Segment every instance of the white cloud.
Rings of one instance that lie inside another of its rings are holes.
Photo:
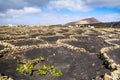
[[[67,9],[73,11],[83,11],[84,12],[89,11],[92,9],[90,7],[86,5],[84,1],[80,0],[53,0],[49,3],[48,7],[54,9],[59,9],[57,10],[62,9]]]
[[[113,8],[117,8],[120,9],[120,0],[86,0],[86,2],[85,3],[89,6],[94,8],[99,7]]]
[[[60,14],[52,12],[42,12],[44,13],[40,14],[39,23],[43,25],[47,25],[60,24],[65,24],[69,22],[78,20],[84,18],[86,17],[84,17],[73,15],[72,16],[68,14]]]
[[[32,7],[27,7],[23,6],[21,9],[21,5],[19,9],[19,4],[18,3],[17,4],[16,3],[17,1],[14,1],[15,5],[16,4],[16,6],[18,4],[18,7],[18,8],[10,7],[12,9],[7,8],[5,12],[0,11],[0,24],[7,24],[11,23],[16,24],[39,24],[43,25],[56,24],[65,24],[65,23],[77,20],[88,17],[91,17],[91,15],[87,14],[83,16],[73,14],[73,16],[70,12],[70,14],[65,13],[67,14],[57,13],[56,10],[66,9],[72,11],[76,11],[87,12],[99,7],[110,8],[119,8],[120,10],[120,1],[118,0],[48,0],[51,2],[46,2],[42,5],[42,3],[38,3],[39,5],[35,5],[31,3],[31,6],[30,4],[28,5]],[[115,14],[102,15],[104,16],[98,14],[98,16],[101,16],[97,19],[100,19],[102,21],[113,21],[120,20],[120,14],[118,13],[113,13]],[[41,9],[39,8],[37,8],[41,6],[43,6],[45,9],[45,11],[41,11]],[[40,2],[40,0],[39,0],[34,3]],[[24,2],[24,0],[21,1],[23,2],[19,2],[22,3]],[[24,3],[25,5],[29,3],[26,3],[28,2]],[[96,18],[96,15],[92,15],[95,16]],[[42,0],[43,2],[45,1],[43,0]],[[34,0],[30,0],[32,1]],[[36,7],[34,6],[38,6]],[[45,6],[46,5],[48,6]],[[36,15],[33,15],[34,14]]]
[[[51,0],[49,4],[48,5],[49,8],[54,9],[58,9],[56,10],[63,9],[67,9],[71,11],[78,11],[87,12],[92,10],[96,8],[102,7],[111,8],[116,8],[120,9],[120,0]]]
[[[26,16],[16,17],[12,18],[8,18],[0,19],[0,23],[3,24],[14,24],[19,25],[19,24],[34,25],[46,25],[61,24],[66,24],[68,22],[74,21],[84,18],[82,17],[73,15],[75,16],[73,16],[64,14],[63,16],[63,14],[59,14],[54,12],[48,12],[50,11],[46,12],[42,12],[38,14],[31,16],[32,15]]]
[[[26,16],[22,16],[18,18],[19,17],[13,18],[4,19],[0,20],[1,24],[20,24],[35,25],[47,25],[60,24],[64,24],[69,22],[78,20],[83,19],[88,17],[92,17],[88,15],[84,16],[72,15],[72,16],[68,14],[59,14],[53,11],[54,12],[47,11],[49,12],[41,12],[35,15],[31,16],[32,15]],[[120,14],[118,13],[112,13],[114,14],[109,14],[98,17],[95,17],[101,21],[106,22],[112,21],[116,21],[120,20]],[[0,14],[0,16],[4,16],[2,15]]]
[[[0,7],[0,11],[6,11],[6,10],[11,8],[14,9],[22,9],[24,7],[29,6],[34,7],[32,6],[42,7],[46,7],[47,4],[49,8],[50,7],[54,9],[67,9],[73,11],[88,11],[98,7],[105,7],[112,8],[116,8],[120,9],[120,0],[11,0],[3,1],[5,0],[0,0],[0,5],[3,7]]]
[[[21,17],[21,16],[33,14],[40,13],[42,11],[38,8],[29,7],[25,7],[22,9],[9,9],[4,13],[0,13],[0,17],[3,18],[10,18]]]
[[[116,21],[120,21],[120,13],[110,13],[112,14],[108,14],[100,17],[101,21],[107,22]]]

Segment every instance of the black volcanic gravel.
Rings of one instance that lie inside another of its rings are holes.
[[[0,73],[4,75],[6,75],[14,79],[15,80],[30,80],[29,76],[26,76],[16,71],[17,65],[17,60],[11,59],[0,59]]]
[[[108,52],[107,55],[111,58],[118,64],[120,64],[120,48],[116,49],[113,50]]]
[[[12,50],[6,54],[4,55],[1,54],[0,59],[0,74],[6,75],[13,78],[15,80],[91,80],[97,76],[102,76],[106,73],[110,73],[110,70],[106,68],[103,64],[104,63],[98,56],[99,53],[101,49],[102,48],[110,46],[112,46],[105,43],[105,39],[119,39],[119,34],[117,31],[115,32],[111,30],[111,31],[105,29],[105,34],[101,34],[103,33],[97,30],[101,30],[102,32],[102,29],[89,29],[83,28],[85,29],[77,28],[63,28],[65,27],[57,28],[52,28],[50,29],[46,27],[42,28],[38,27],[28,27],[16,28],[13,27],[9,28],[3,28],[0,30],[0,34],[4,34],[6,35],[2,37],[1,35],[0,40],[0,41],[7,40],[9,44],[9,40],[11,41],[13,39],[18,40],[18,42],[10,42],[13,45],[17,46],[17,48],[18,48],[24,45],[25,46],[31,46],[27,49],[22,49],[24,50],[19,52],[16,50]],[[30,60],[35,59],[41,57],[39,56],[43,56],[45,57],[45,61],[43,62],[40,61],[35,67],[38,69],[45,64],[48,65],[55,65],[55,66],[57,70],[61,70],[63,72],[63,76],[59,77],[60,78],[55,78],[48,74],[44,76],[42,76],[38,75],[37,71],[34,71],[33,75],[31,76],[19,73],[16,69],[21,64],[17,61],[24,60]],[[44,44],[56,44],[56,41],[60,39],[72,39],[74,38],[78,40],[79,41],[72,41],[74,40],[66,41],[67,42],[63,41],[63,43],[65,43],[71,45],[75,47],[83,48],[87,50],[89,52],[84,53],[76,50],[77,51],[61,46],[63,45],[62,43],[60,47],[56,47],[54,46],[50,48],[41,47],[43,48],[33,48],[36,46],[32,46],[31,45],[35,45],[38,47],[37,45]],[[110,51],[107,53],[109,57],[113,59],[116,63],[120,64],[120,49],[117,49]],[[0,50],[4,50],[4,46],[0,45]],[[105,36],[108,38],[101,38],[97,36],[101,36],[101,35],[105,37]],[[116,41],[112,41],[112,43],[115,43],[120,44],[120,43]],[[8,46],[8,48],[13,49],[14,49],[14,47],[12,48]],[[20,40],[20,39],[24,39],[25,40]],[[4,29],[5,31],[5,32],[3,31]],[[43,41],[40,40],[42,39]],[[14,53],[15,51],[15,55]]]
[[[24,41],[12,42],[10,43],[16,46],[20,46],[29,45],[31,45],[44,44],[45,44],[45,42],[37,40],[27,40],[29,41],[22,40]]]
[[[4,46],[0,45],[0,50],[4,49]]]
[[[106,72],[109,72],[109,70],[105,69],[106,68],[102,65],[103,63],[98,57],[96,54],[83,53],[75,51],[73,51],[69,49],[62,47],[58,47],[60,48],[48,48],[38,49],[34,49],[24,52],[26,57],[26,58],[31,59],[37,58],[38,57],[42,55],[43,57],[44,55],[46,60],[47,58],[46,64],[52,65],[53,63],[59,70],[60,68],[63,72],[63,76],[59,79],[62,80],[70,80],[74,79],[79,80],[83,79],[90,80],[98,75],[102,75]],[[36,80],[38,80],[37,77]],[[52,79],[55,80],[57,79]]]
[[[95,38],[91,37],[86,37],[82,36],[80,37],[76,37],[78,41],[69,41],[64,43],[66,43],[76,47],[84,48],[90,52],[95,53],[99,53],[100,49],[104,47],[107,47],[109,45],[107,44],[106,44],[102,38],[95,37],[97,38],[93,37]]]
[[[109,41],[112,43],[120,45],[120,40],[118,41]]]

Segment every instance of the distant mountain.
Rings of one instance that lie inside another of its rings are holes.
[[[95,18],[91,17],[93,18],[87,18],[76,21],[75,21],[65,24],[65,26],[73,25],[80,24],[89,24],[102,23],[100,21]]]

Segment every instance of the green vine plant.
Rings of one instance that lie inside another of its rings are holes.
[[[38,61],[32,60],[28,63],[23,65],[22,65],[15,70],[20,71],[18,72],[23,73],[27,74],[32,75],[34,66],[36,65],[34,64]]]
[[[54,77],[59,77],[63,75],[62,71],[60,70],[58,71],[57,71],[54,73],[53,74]]]
[[[42,56],[40,56],[40,60],[43,61],[45,61],[45,58]]]
[[[45,58],[42,56],[39,57],[41,58],[34,59],[25,64],[20,65],[20,67],[16,68],[17,71],[23,74],[27,74],[32,75],[34,70],[35,65],[41,61],[41,62],[45,61]],[[40,76],[44,76],[48,74],[50,74],[54,77],[58,77],[57,78],[63,75],[63,74],[61,70],[57,71],[56,67],[53,65],[51,66],[47,65],[43,65],[42,68],[36,70]]]

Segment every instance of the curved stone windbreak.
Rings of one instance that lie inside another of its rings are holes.
[[[108,29],[102,28],[98,29],[80,28],[57,27],[21,27],[15,28],[5,27],[4,29],[0,27],[0,46],[2,46],[5,48],[1,48],[0,52],[0,56],[3,55],[0,59],[0,65],[2,65],[0,71],[0,73],[7,75],[11,77],[16,80],[24,79],[29,80],[33,79],[39,80],[38,78],[44,79],[46,80],[50,79],[51,80],[57,80],[53,78],[47,75],[48,76],[43,77],[36,75],[36,73],[35,72],[33,76],[24,75],[17,72],[16,72],[15,68],[19,65],[18,60],[30,60],[36,58],[41,55],[45,56],[47,62],[45,63],[50,64],[54,64],[58,69],[62,69],[63,73],[63,76],[58,79],[61,80],[77,80],[81,79],[86,80],[100,80],[98,79],[108,80],[105,78],[116,80],[120,78],[119,76],[120,66],[118,61],[118,51],[120,48],[120,43],[119,45],[120,37],[120,30],[118,29]],[[16,73],[16,75],[10,74],[13,73],[9,71],[12,71]],[[114,58],[114,56],[117,57],[117,58]]]
[[[108,39],[110,40],[106,40],[106,43],[113,45],[116,45],[114,46],[119,45],[120,45],[120,39]]]
[[[108,51],[107,55],[115,61],[115,63],[120,64],[120,47],[117,48],[113,50]]]
[[[44,44],[48,43],[41,39],[34,39],[30,38],[28,39],[21,39],[11,40],[7,40],[3,41],[6,42],[16,46],[20,46],[29,45],[36,45],[40,44]]]
[[[108,46],[109,45],[105,44],[103,39],[101,38],[95,37],[81,36],[76,35],[78,36],[73,36],[73,34],[70,38],[66,39],[61,39],[57,41],[58,44],[62,44],[69,47],[71,46],[71,48],[74,47],[72,48],[77,48],[84,49],[84,51],[92,53],[98,53],[101,48],[104,47]],[[99,43],[98,41],[99,39]]]
[[[111,54],[108,52],[115,50],[116,49],[120,49],[120,46],[113,46],[109,47],[103,48],[102,47],[101,52],[100,54],[103,59],[105,63],[105,66],[106,64],[108,68],[114,70],[112,71],[111,71],[110,75],[106,74],[104,76],[105,80],[110,79],[115,80],[119,80],[120,78],[120,65],[116,63],[114,59],[111,57],[107,55]],[[118,52],[118,54],[119,54],[119,53]],[[112,54],[112,56],[113,56],[113,55]]]
[[[17,54],[21,56],[23,61],[24,60],[26,59],[29,60],[35,59],[40,57],[38,56],[44,56],[45,58],[45,63],[43,64],[54,65],[55,65],[57,69],[58,69],[62,70],[64,75],[60,78],[61,80],[74,79],[78,80],[79,79],[87,79],[87,80],[91,79],[97,75],[101,75],[107,72],[108,74],[109,72],[109,70],[105,69],[106,68],[102,65],[102,61],[96,56],[98,55],[92,55],[88,53],[72,50],[62,46],[57,46],[59,47],[49,47],[45,48],[44,46],[44,48],[40,47],[28,49],[26,51],[18,52]],[[33,79],[39,80],[39,78],[47,80],[48,78],[47,74],[46,77],[39,76],[37,73],[34,73],[32,74],[40,77],[36,77],[34,76],[30,78]],[[56,78],[49,77],[50,80],[56,80]],[[37,64],[35,68],[39,68],[39,64]],[[43,65],[41,62],[40,65]],[[89,64],[88,62],[89,60]]]
[[[12,78],[4,75],[0,74],[0,79],[3,80],[14,80]]]
[[[40,39],[44,39],[43,40],[48,42],[49,43],[54,43],[59,39],[66,38],[64,36],[60,36],[54,35],[52,36],[46,36],[40,37]]]
[[[60,45],[68,48],[68,49],[77,50],[83,52],[88,52],[86,49],[73,46],[65,43],[67,41],[76,41],[76,39],[60,39],[59,41],[58,39],[56,43]]]
[[[112,46],[102,48],[100,51],[100,55],[103,61],[104,61],[104,65],[106,66],[111,70],[112,70],[110,74],[109,76],[109,74],[105,74],[103,79],[106,80],[119,80],[120,78],[120,64],[119,66],[120,63],[118,63],[118,59],[117,56],[118,58],[117,54],[119,54],[119,51],[116,51],[118,52],[115,51],[120,49],[120,43],[119,45],[120,41],[120,38],[118,36],[119,34],[114,35],[116,34],[110,34],[112,33],[106,34],[106,32],[104,37],[104,35],[98,36],[101,37],[104,39],[105,39],[105,43],[109,44],[110,45]]]
[[[16,46],[9,43],[2,41],[0,41],[0,44],[6,47],[13,48]]]
[[[108,52],[118,48],[120,48],[120,46],[112,46],[110,47],[106,47],[101,49],[100,54],[102,57],[103,59],[104,57],[104,59],[108,64],[109,68],[114,69],[118,68],[116,67],[118,66],[120,66],[116,64],[113,59],[111,59],[108,55],[109,53]]]

